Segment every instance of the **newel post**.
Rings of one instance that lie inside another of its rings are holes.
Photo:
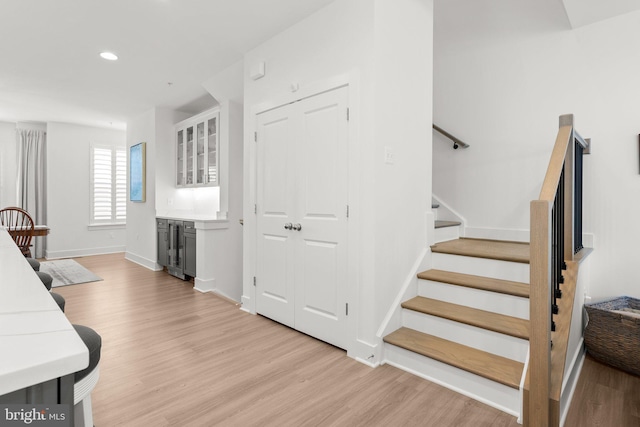
[[[527,425],[532,426],[544,426],[549,425],[550,412],[549,407],[550,376],[551,326],[551,295],[550,290],[552,263],[550,247],[552,227],[551,215],[551,203],[544,200],[533,200],[530,205],[530,228],[531,232],[530,249],[530,323],[531,327],[530,336],[530,378],[529,407]]]

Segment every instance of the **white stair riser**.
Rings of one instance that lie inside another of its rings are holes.
[[[514,389],[465,371],[393,345],[387,344],[385,348],[385,362],[398,368],[414,374],[493,407],[517,417],[520,412],[520,392]]]
[[[455,240],[460,237],[460,226],[452,226],[448,227],[435,228],[435,243],[446,241]]]
[[[418,279],[418,295],[451,303],[476,308],[482,310],[524,319],[529,319],[529,300],[525,298],[493,292],[481,290],[445,283]]]
[[[402,315],[403,319],[403,326],[412,329],[487,352],[524,363],[528,350],[528,341],[492,331],[411,310],[403,309]]]
[[[433,253],[432,262],[432,268],[442,270],[461,273],[526,283],[529,283],[529,264],[488,259],[439,253]]]
[[[432,208],[432,210],[434,221],[437,220],[438,220],[438,208]]]

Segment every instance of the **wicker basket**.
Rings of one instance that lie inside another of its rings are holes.
[[[625,296],[608,301],[585,305],[588,318],[584,336],[585,343],[587,350],[591,356],[600,361],[623,370],[632,374],[640,376],[640,300]]]

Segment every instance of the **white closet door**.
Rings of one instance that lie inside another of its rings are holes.
[[[298,196],[296,202],[297,222],[302,226],[295,241],[295,327],[301,331],[342,348],[346,348],[347,330],[346,324],[347,230],[347,140],[347,89],[343,88],[311,97],[297,104],[299,123],[297,169]]]
[[[256,308],[259,313],[288,326],[294,327],[294,247],[292,243],[293,233],[283,227],[294,221],[295,202],[294,191],[296,186],[295,169],[295,141],[292,126],[294,122],[290,116],[291,107],[287,106],[258,115],[257,131],[259,136],[257,150],[257,258]]]
[[[320,94],[280,108],[258,115],[257,198],[258,202],[257,295],[256,308],[259,313],[344,349],[347,344],[346,311],[347,241],[347,158],[348,154],[347,111],[347,87]]]

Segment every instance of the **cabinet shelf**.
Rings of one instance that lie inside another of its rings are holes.
[[[175,126],[176,144],[176,187],[218,186],[217,173],[219,158],[219,135],[218,131],[219,121],[219,107],[195,116],[180,123]]]

